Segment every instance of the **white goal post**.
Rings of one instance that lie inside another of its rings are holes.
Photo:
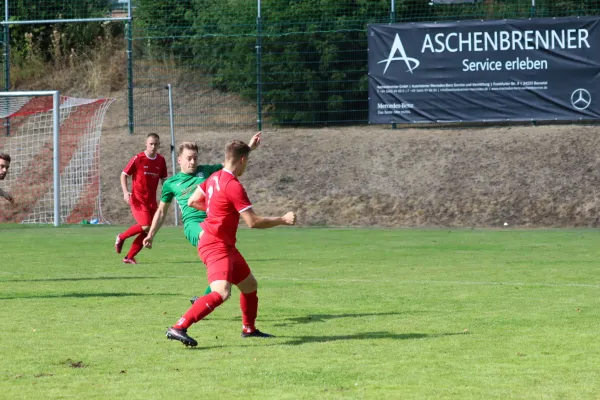
[[[0,131],[0,152],[8,153],[12,158],[8,176],[0,184],[14,199],[14,204],[3,203],[0,209],[0,222],[27,223],[53,223],[55,227],[65,223],[78,223],[85,219],[96,220],[100,223],[105,222],[101,210],[99,159],[101,130],[104,117],[112,99],[85,99],[61,96],[59,91],[25,91],[21,92],[0,92],[0,118],[4,123],[4,131]]]

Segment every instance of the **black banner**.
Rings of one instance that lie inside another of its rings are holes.
[[[600,119],[600,101],[598,87],[600,72],[600,17],[582,17],[578,18],[545,18],[526,20],[476,21],[444,23],[374,24],[368,27],[369,63],[369,123],[413,123],[436,122],[553,120]]]

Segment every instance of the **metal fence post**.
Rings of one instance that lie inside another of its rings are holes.
[[[533,18],[536,16],[536,11],[535,0],[531,0],[531,6],[530,13],[530,17]],[[535,120],[533,120],[532,123],[533,126],[535,126],[537,125],[537,121]]]
[[[390,24],[394,24],[396,21],[395,1],[396,0],[391,0],[390,19]],[[395,122],[393,122],[392,125],[392,129],[396,129],[397,127]]]
[[[4,26],[4,75],[5,91],[10,91],[10,27],[7,23]],[[9,1],[5,0],[5,22],[9,22],[8,21],[10,17],[9,12]],[[7,117],[5,121],[6,136],[10,136],[10,119]]]
[[[257,92],[257,119],[258,131],[262,131],[262,78],[261,74],[262,52],[262,31],[261,8],[261,0],[257,0],[257,6],[258,6],[256,23],[257,23],[256,51],[256,86]]]
[[[172,166],[173,176],[177,173],[175,157],[176,145],[174,129],[174,112],[173,108],[172,85],[168,84],[166,88],[168,91],[169,115],[170,128],[171,138],[171,146],[170,144]],[[174,208],[174,219],[175,227],[179,225],[178,211],[178,207],[176,205]]]
[[[128,84],[128,119],[129,133],[130,135],[134,133],[134,115],[133,92],[133,68],[132,39],[132,26],[133,22],[131,0],[128,0],[128,17],[126,25],[127,55],[127,62]]]

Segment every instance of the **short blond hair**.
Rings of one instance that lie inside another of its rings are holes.
[[[189,149],[187,150],[192,150],[198,153],[198,145],[194,142],[187,141],[180,143],[180,144],[178,148],[178,156],[180,156],[184,150]]]

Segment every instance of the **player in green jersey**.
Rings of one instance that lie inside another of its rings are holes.
[[[198,186],[203,182],[213,173],[223,168],[223,164],[207,165],[197,165],[198,148],[195,142],[182,142],[178,148],[178,161],[180,168],[180,172],[166,180],[162,187],[161,199],[146,238],[144,239],[143,244],[146,248],[151,248],[154,237],[163,224],[173,198],[177,201],[181,211],[185,236],[192,245],[197,248],[201,229],[200,224],[206,217],[206,212],[187,206],[188,200]],[[252,150],[256,149],[260,143],[260,131],[252,137],[249,144]],[[206,292],[210,293],[210,286]]]
[[[176,200],[181,210],[185,236],[195,248],[198,244],[198,240],[201,230],[199,223],[204,221],[206,213],[188,206],[187,201],[198,185],[205,181],[213,173],[223,168],[223,164],[205,165],[197,165],[198,148],[195,142],[184,142],[179,145],[178,152],[178,161],[181,171],[165,181],[162,188],[161,199],[147,236],[143,243],[145,247],[151,248],[153,239],[163,224],[173,198]],[[252,137],[249,144],[252,150],[257,148],[260,142],[260,131]]]

